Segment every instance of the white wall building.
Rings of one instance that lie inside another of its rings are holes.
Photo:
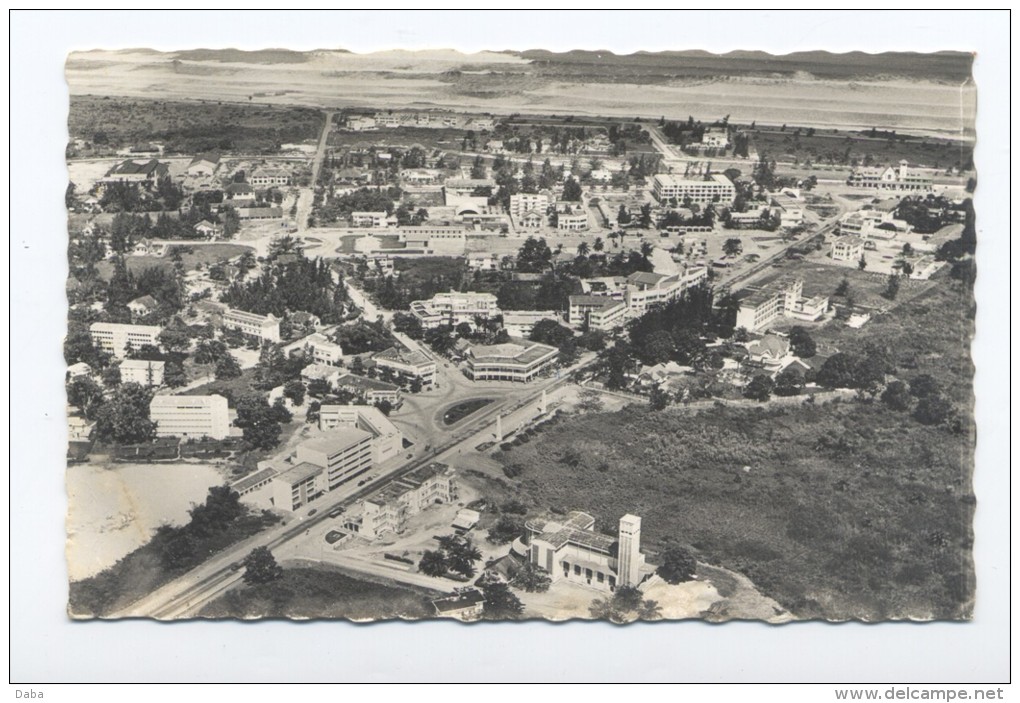
[[[325,432],[343,428],[354,428],[370,433],[373,437],[373,462],[379,464],[400,455],[403,447],[403,435],[381,410],[371,405],[324,405],[320,407],[319,420],[319,428]]]
[[[230,415],[227,399],[218,395],[195,396],[177,395],[155,395],[149,405],[150,420],[156,423],[156,434],[160,437],[200,438],[225,439],[230,433]]]
[[[135,383],[148,387],[157,387],[163,385],[165,361],[155,361],[126,359],[120,363],[119,368],[122,383]]]
[[[95,322],[90,327],[90,335],[94,344],[104,352],[112,353],[116,358],[124,358],[127,354],[128,349],[137,350],[146,345],[159,347],[159,335],[162,331],[162,327],[147,325],[136,325],[101,322]]]
[[[723,174],[713,173],[708,179],[702,178],[683,178],[667,174],[658,174],[653,177],[652,191],[657,200],[661,203],[674,197],[681,205],[689,198],[691,202],[699,205],[716,204],[727,206],[732,205],[736,192],[732,182]]]
[[[280,321],[271,314],[265,316],[234,309],[227,309],[222,315],[222,326],[226,329],[236,329],[246,335],[268,342],[277,343],[281,342],[280,327]]]

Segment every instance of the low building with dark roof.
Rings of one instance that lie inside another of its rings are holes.
[[[334,388],[338,390],[345,390],[363,396],[368,404],[374,404],[385,400],[395,407],[401,403],[401,392],[400,387],[394,384],[351,373],[347,373],[338,377],[333,383]]]
[[[450,596],[431,601],[438,617],[452,617],[464,621],[471,621],[479,619],[484,611],[485,598],[481,591],[475,588],[464,588]]]
[[[169,166],[154,159],[130,159],[117,164],[110,169],[102,180],[107,183],[128,182],[153,184],[169,174]]]

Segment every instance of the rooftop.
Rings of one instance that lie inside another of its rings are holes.
[[[346,373],[338,378],[335,383],[336,386],[365,392],[370,391],[395,391],[400,390],[398,386],[394,384],[350,373]]]
[[[159,162],[155,159],[137,159],[135,160],[127,160],[120,163],[111,168],[107,175],[125,175],[144,174],[149,175],[158,170],[167,170],[166,165]]]
[[[511,342],[502,344],[488,345],[477,345],[470,348],[467,353],[476,360],[486,360],[509,359],[521,363],[530,363],[538,360],[552,353],[556,353],[559,351],[554,347],[534,342],[515,343]]]
[[[214,395],[155,395],[150,402],[150,407],[161,407],[180,408],[184,407],[197,408],[210,408],[214,406],[221,406],[226,408],[227,404],[227,399],[223,396],[212,394]]]
[[[374,355],[373,359],[378,360],[391,361],[413,366],[417,366],[434,363],[430,358],[420,351],[412,351],[395,347],[389,348]]]
[[[239,493],[248,489],[262,482],[275,476],[279,473],[275,468],[268,467],[259,470],[231,484],[231,488]]]
[[[131,369],[145,370],[149,368],[162,369],[165,365],[165,361],[155,361],[128,359],[123,360],[118,367],[122,370]]]
[[[301,376],[307,378],[317,380],[326,380],[331,378],[340,372],[338,367],[325,364],[314,363],[304,367],[301,372]]]
[[[353,445],[372,438],[371,434],[362,430],[353,428],[345,428],[331,431],[326,435],[318,438],[308,440],[300,445],[301,448],[331,454],[341,451]]]
[[[432,602],[438,613],[442,613],[458,611],[485,603],[484,595],[477,589],[466,589],[452,596],[435,600]]]
[[[308,462],[301,462],[286,470],[280,473],[274,478],[288,483],[294,485],[314,476],[319,474],[324,471],[324,467],[319,466]]]

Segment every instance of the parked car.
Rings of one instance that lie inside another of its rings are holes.
[[[308,512],[308,515],[309,517],[315,515],[318,511],[315,507]]]
[[[343,507],[338,507],[328,513],[328,517],[335,518],[341,515],[345,511]]]

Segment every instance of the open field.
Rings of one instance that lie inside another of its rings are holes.
[[[203,244],[195,246],[183,245],[190,250],[182,254],[182,262],[186,271],[195,269],[198,264],[205,266],[241,255],[246,251],[251,251],[252,247],[237,244],[225,243]],[[174,267],[174,262],[169,251],[164,257],[146,256],[125,256],[126,267],[134,274],[148,268],[161,268],[169,270]],[[113,273],[113,264],[109,261],[103,261],[97,265],[99,276],[108,281]]]
[[[460,150],[467,130],[453,128],[401,127],[399,128],[383,128],[365,133],[337,130],[331,132],[328,139],[328,147],[335,148],[405,147],[420,146],[428,151],[437,150]]]
[[[232,590],[207,605],[200,613],[200,617],[217,618],[288,617],[301,618],[324,618],[360,620],[393,619],[397,618],[416,619],[435,615],[429,601],[443,594],[420,588],[398,584],[360,575],[353,577],[338,566],[322,565],[316,568],[286,568],[282,578],[274,582]]]
[[[778,161],[827,164],[831,162],[838,164],[848,160],[843,157],[849,149],[849,160],[876,166],[896,165],[903,158],[912,165],[941,169],[964,166],[972,160],[973,146],[959,141],[931,138],[904,138],[888,139],[868,136],[868,130],[863,133],[832,130],[820,131],[809,137],[803,129],[800,135],[793,134],[797,129],[797,125],[789,124],[783,132],[778,129],[765,130],[761,129],[752,132],[752,143],[757,153]]]

